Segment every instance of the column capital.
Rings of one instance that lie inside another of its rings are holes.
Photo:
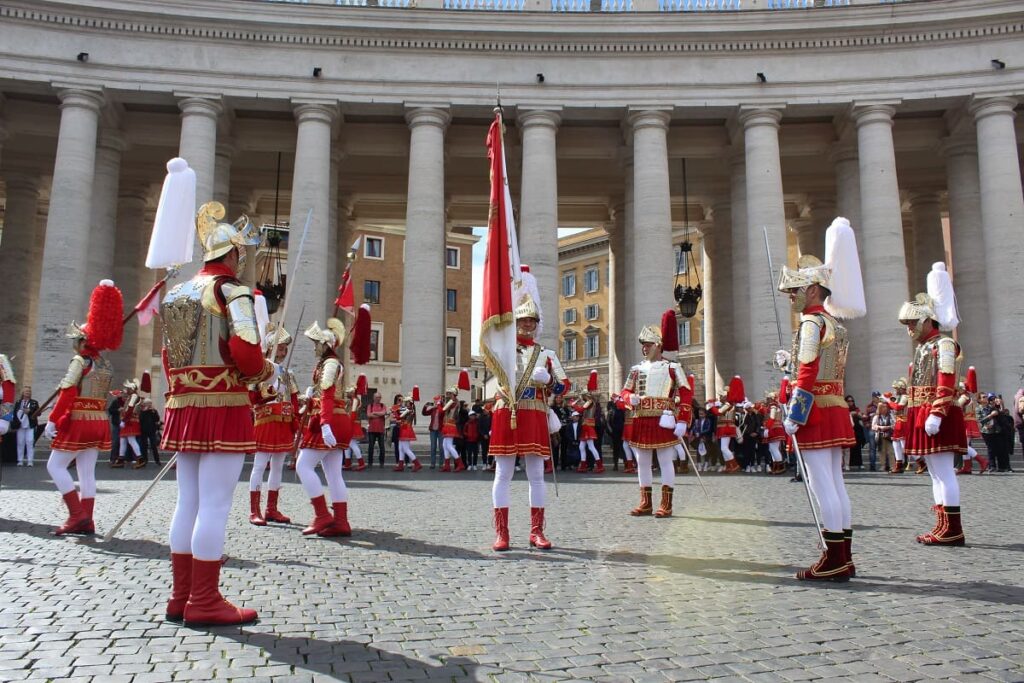
[[[5,185],[8,193],[13,191],[30,192],[34,192],[38,193],[40,189],[40,179],[38,175],[26,173],[13,172],[9,172],[4,174]]]
[[[940,201],[939,192],[931,188],[922,188],[913,190],[907,194],[912,207],[928,204],[938,204]]]
[[[149,202],[150,194],[150,187],[148,183],[140,182],[134,182],[120,185],[118,193],[118,201],[136,201],[146,205]]]
[[[969,155],[977,155],[977,141],[976,136],[965,136],[954,136],[942,138],[939,143],[938,148],[939,152],[946,157],[962,156]]]
[[[968,110],[974,117],[975,121],[978,121],[989,116],[1000,114],[1009,115],[1011,118],[1015,116],[1015,109],[1019,102],[1017,98],[1006,96],[999,96],[995,97],[974,97],[968,105]]]
[[[741,105],[738,109],[738,119],[745,129],[747,129],[758,126],[770,126],[779,129],[781,120],[783,116],[783,106],[755,106]]]
[[[105,103],[106,99],[102,91],[79,88],[62,88],[57,91],[58,98],[60,99],[60,109],[71,108],[80,108],[88,110],[98,114]]]
[[[296,122],[301,126],[305,122],[317,121],[328,125],[332,125],[339,113],[337,105],[332,103],[321,103],[308,102],[293,104],[293,111]]]
[[[662,108],[632,108],[628,111],[627,120],[631,129],[635,131],[647,128],[655,128],[663,130],[667,132],[671,118],[671,110]]]
[[[106,149],[114,152],[121,153],[125,151],[129,148],[129,144],[121,132],[114,128],[105,127],[100,129],[97,141],[98,148]]]
[[[233,157],[236,150],[236,146],[234,142],[230,140],[220,141],[216,144],[215,155],[218,157],[225,157],[229,159]]]
[[[531,127],[544,127],[556,130],[560,126],[561,120],[560,113],[556,110],[552,109],[530,108],[532,109],[518,108],[516,116],[516,121],[522,132]]]
[[[881,103],[877,104],[869,104],[861,106],[855,104],[851,111],[851,115],[854,120],[855,124],[858,128],[869,123],[882,123],[892,126],[896,108],[892,104]]]
[[[411,130],[420,126],[432,126],[442,130],[446,129],[451,120],[451,115],[447,106],[407,106],[405,117],[407,124]]]
[[[859,158],[859,152],[856,142],[852,141],[835,142],[832,146],[829,153],[829,158],[832,163],[838,163],[850,161],[857,161]]]
[[[182,116],[205,116],[215,120],[218,118],[223,111],[223,106],[218,98],[206,97],[185,97],[178,102],[178,106]]]

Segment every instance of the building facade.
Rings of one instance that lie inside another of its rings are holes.
[[[634,331],[672,305],[674,207],[684,200],[683,159],[687,170],[687,223],[699,222],[704,248],[705,364],[715,377],[742,374],[754,396],[778,382],[769,359],[792,332],[787,304],[772,296],[764,241],[779,268],[792,238],[804,252],[822,253],[824,229],[836,214],[848,216],[859,237],[869,315],[850,324],[849,391],[861,397],[904,373],[911,346],[895,318],[900,302],[924,287],[923,272],[947,254],[962,303],[959,337],[986,388],[1010,395],[1017,389],[1024,306],[1012,283],[1024,281],[1019,100],[1024,93],[1024,6],[1015,0],[931,0],[922,2],[738,3],[554,3],[549,14],[533,0],[493,12],[484,1],[425,0],[357,6],[229,0],[7,0],[0,8],[0,168],[4,212],[0,273],[22,291],[0,301],[0,346],[40,390],[58,382],[69,349],[60,332],[69,320],[82,317],[90,284],[112,274],[131,302],[160,275],[140,266],[166,159],[182,155],[198,173],[198,201],[221,200],[232,214],[271,215],[273,199],[292,226],[311,221],[305,253],[289,249],[287,264],[311,318],[329,315],[345,245],[369,225],[403,226],[406,258],[401,274],[401,326],[398,339],[402,387],[442,385],[447,368],[446,250],[456,227],[487,224],[488,183],[484,141],[499,84],[507,125],[507,157],[524,258],[539,280],[545,310],[559,310],[558,226],[605,226],[610,263],[606,345],[611,385],[635,359]],[[150,358],[151,328],[130,328],[119,365]],[[543,343],[560,348],[557,325],[550,325]],[[306,372],[312,360],[296,354],[296,371]],[[290,307],[286,324],[295,326],[300,307]],[[384,329],[382,354],[396,339]]]

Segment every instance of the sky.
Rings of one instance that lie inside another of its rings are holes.
[[[479,340],[483,293],[483,271],[486,252],[486,227],[473,228],[473,234],[482,238],[473,246],[472,271],[472,314],[471,351],[472,355],[479,355]],[[558,228],[558,237],[562,238],[582,232],[590,228]]]

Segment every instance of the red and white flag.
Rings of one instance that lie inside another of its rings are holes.
[[[134,308],[137,314],[140,325],[146,326],[152,319],[154,315],[158,314],[160,299],[159,295],[166,284],[166,277],[157,282],[149,291],[142,300],[139,301]]]
[[[486,366],[495,376],[502,391],[511,397],[516,383],[516,327],[514,317],[515,303],[513,299],[514,281],[520,278],[520,261],[506,167],[501,113],[497,112],[488,134],[486,142],[490,161],[490,195],[486,254],[484,267],[482,317],[480,345]]]

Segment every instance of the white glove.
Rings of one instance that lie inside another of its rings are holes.
[[[940,430],[942,419],[940,416],[933,415],[929,415],[926,420],[924,427],[926,434],[930,436],[935,436]]]
[[[543,366],[535,368],[532,374],[532,380],[537,383],[546,385],[551,381],[551,375]]]
[[[786,419],[783,424],[787,434],[792,435],[796,434],[800,427],[800,425],[792,421],[793,420]]]
[[[664,410],[659,420],[659,426],[662,428],[671,430],[675,428],[676,424],[676,420],[673,412],[668,410]]]
[[[6,420],[0,420],[0,436],[7,434],[10,428],[10,421]]]
[[[688,426],[686,422],[681,421],[677,421],[673,431],[677,438],[682,439],[686,434]]]
[[[51,422],[47,422],[44,430],[44,434],[48,439],[52,439],[56,438],[57,434],[57,427],[55,423]]]
[[[325,423],[321,425],[321,431],[323,442],[329,447],[334,449],[337,445],[337,441],[330,425]]]
[[[791,356],[790,352],[781,349],[777,351],[776,350],[774,358],[776,367],[782,370],[788,369],[791,361]]]
[[[769,430],[767,429],[763,429],[762,434],[763,438],[768,438],[769,434]]]
[[[308,386],[305,392],[305,398],[308,400],[313,398],[314,394],[314,389],[312,386]]]
[[[630,402],[631,406],[635,406],[634,407],[639,405],[641,401],[640,397],[635,394],[631,394],[630,397]]]
[[[124,429],[125,428],[125,424],[123,421],[119,423],[119,427],[120,429]]]

